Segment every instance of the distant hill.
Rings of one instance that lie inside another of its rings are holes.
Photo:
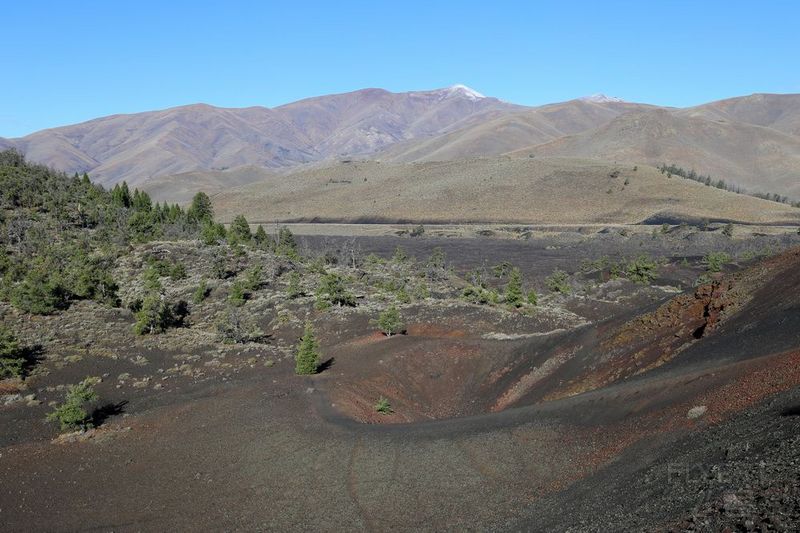
[[[273,109],[262,107],[227,109],[198,104],[151,112],[106,117],[75,125],[40,131],[11,142],[31,159],[71,172],[89,171],[95,180],[105,184],[126,180],[133,185],[139,185],[155,177],[199,170],[218,170],[245,165],[278,168],[325,159],[373,152],[397,141],[442,133],[478,117],[488,118],[523,108],[480,95],[462,85],[440,90],[403,93],[393,93],[379,89],[368,89],[342,94],[307,99]]]
[[[364,161],[301,170],[295,173],[274,176],[217,194],[212,197],[218,217],[227,222],[242,212],[252,222],[297,221],[384,222],[499,222],[571,224],[576,223],[635,223],[661,220],[729,220],[745,222],[777,222],[800,223],[800,209],[721,190],[678,177],[668,178],[653,167],[612,164],[598,161],[555,158],[522,158],[498,157],[452,161],[398,164]]]
[[[379,159],[398,162],[451,160],[469,157],[498,155],[528,146],[541,144],[566,136],[597,128],[626,113],[654,108],[651,106],[613,101],[596,101],[579,99],[504,115],[468,126],[449,133],[426,139],[420,139],[392,145],[382,153],[375,155]]]
[[[598,128],[529,147],[514,154],[523,156],[574,157],[603,159],[610,161],[649,163],[653,164],[678,162],[684,168],[695,168],[698,172],[741,185],[751,191],[778,192],[800,199],[800,137],[774,129],[749,123],[706,119],[694,114],[659,109],[625,114]]]

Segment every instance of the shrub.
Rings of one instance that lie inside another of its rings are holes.
[[[65,302],[62,289],[57,281],[38,268],[29,272],[20,284],[15,287],[11,295],[11,304],[25,312],[40,315],[51,314],[64,306]]]
[[[380,313],[377,322],[378,326],[383,333],[388,337],[401,333],[405,330],[405,326],[402,321],[398,309],[393,305]]]
[[[392,258],[392,261],[397,264],[404,263],[410,259],[408,255],[402,247],[397,246],[394,251]]]
[[[382,414],[390,414],[394,412],[388,400],[381,396],[375,406],[375,411]]]
[[[643,284],[649,284],[657,278],[658,264],[646,255],[641,255],[635,259],[629,262],[626,267],[626,275],[632,282]]]
[[[436,247],[432,252],[426,264],[426,275],[431,280],[441,280],[446,278],[447,271],[446,270],[446,257],[444,252],[441,247]]]
[[[144,298],[140,308],[135,315],[136,321],[134,325],[134,332],[140,335],[161,333],[175,322],[175,318],[172,307],[168,305],[162,295],[158,294],[151,294]]]
[[[249,224],[243,215],[237,215],[234,219],[227,233],[228,242],[233,244],[240,243],[249,243],[252,238],[252,236]]]
[[[157,277],[169,277],[174,281],[186,279],[187,275],[187,271],[185,265],[178,261],[170,261],[153,258],[148,259],[149,270],[155,271]]]
[[[224,225],[219,223],[215,223],[209,220],[204,223],[200,232],[200,238],[203,243],[207,245],[216,245],[226,238],[227,232]]]
[[[571,294],[572,289],[568,281],[568,274],[560,269],[556,269],[545,281],[546,285],[551,292],[563,294]]]
[[[731,262],[731,258],[726,252],[709,252],[702,260],[702,262],[705,266],[707,271],[713,273],[720,272],[725,264]]]
[[[347,290],[345,278],[334,272],[324,275],[316,294],[317,298],[317,303],[319,308],[326,308],[332,305],[341,306],[355,306],[355,297]]]
[[[286,291],[288,298],[293,299],[297,298],[303,295],[303,291],[301,285],[301,277],[298,271],[293,271],[289,274],[289,278],[288,285]]]
[[[520,270],[516,267],[511,270],[509,281],[505,289],[505,302],[509,305],[516,307],[521,307],[523,304],[522,280]]]
[[[512,266],[509,262],[505,261],[491,268],[493,275],[497,278],[501,278],[507,276],[512,270]]]
[[[536,291],[534,290],[530,290],[527,294],[527,300],[528,304],[534,306],[538,305],[538,295]]]
[[[0,324],[0,379],[11,377],[21,377],[24,369],[25,359],[21,348],[17,339],[9,329]]]
[[[244,284],[240,281],[236,280],[231,286],[228,298],[229,303],[235,306],[239,307],[244,305],[247,298],[247,295],[245,291]]]
[[[730,238],[732,238],[734,233],[734,227],[732,223],[728,223],[723,227],[722,234]]]
[[[304,333],[298,346],[295,358],[296,363],[295,370],[297,375],[309,375],[317,373],[319,365],[320,355],[319,348],[310,322],[306,322]]]
[[[425,232],[425,227],[421,224],[419,224],[411,230],[410,235],[412,237],[418,237],[422,236]]]
[[[476,304],[485,304],[494,303],[496,300],[496,293],[479,285],[469,285],[463,289],[461,297],[469,302]]]
[[[261,265],[254,265],[245,272],[244,288],[249,291],[256,291],[262,287],[263,283],[262,277],[263,271]]]
[[[85,429],[91,426],[91,419],[85,407],[90,402],[96,401],[99,397],[93,387],[99,380],[91,377],[85,379],[76,385],[72,385],[68,386],[66,397],[64,402],[47,415],[47,421],[58,421],[62,431],[68,430]]]
[[[209,290],[205,279],[201,279],[200,282],[194,292],[192,300],[194,304],[199,304],[203,302],[209,294]]]
[[[216,325],[218,337],[220,341],[227,344],[234,343],[241,344],[251,342],[258,342],[264,338],[264,332],[254,324],[245,322],[242,317],[241,312],[237,307],[229,307],[221,319],[217,321]]]

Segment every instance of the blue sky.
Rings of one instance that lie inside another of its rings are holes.
[[[0,137],[14,137],[48,127],[78,122],[109,114],[143,111],[199,102],[228,107],[256,105],[274,106],[310,96],[374,87],[400,91],[436,88],[462,82],[487,95],[532,106],[600,92],[629,100],[681,107],[754,92],[800,92],[800,1],[615,1],[593,2],[416,1],[244,2],[85,2],[9,2],[4,5],[0,48],[3,52],[3,79],[0,83]]]

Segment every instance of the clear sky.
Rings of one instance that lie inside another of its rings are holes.
[[[0,137],[20,136],[39,129],[82,121],[109,114],[136,112],[199,102],[228,107],[262,105],[270,107],[311,96],[379,86],[394,91],[428,89],[463,83],[483,93],[520,104],[537,105],[597,93],[662,105],[684,106],[756,92],[800,92],[800,1],[546,1],[509,2],[498,0],[444,2],[407,0],[256,2],[103,1],[6,2],[2,9],[0,105]]]

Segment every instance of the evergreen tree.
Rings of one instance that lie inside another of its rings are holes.
[[[172,309],[164,300],[163,296],[158,294],[149,294],[143,301],[140,308],[135,314],[136,320],[134,327],[134,331],[139,335],[160,333],[164,331],[173,321]]]
[[[401,319],[398,309],[393,305],[380,313],[377,323],[382,332],[389,337],[393,335],[398,334],[404,331],[405,327]]]
[[[511,271],[508,284],[506,285],[505,292],[505,301],[506,303],[515,307],[520,307],[523,303],[523,297],[521,273],[518,268],[514,267]]]
[[[69,386],[65,401],[46,417],[48,421],[59,421],[62,431],[86,428],[91,426],[91,420],[89,414],[85,408],[85,404],[98,400],[98,395],[94,390],[93,386],[98,379],[87,378],[78,384]]]
[[[201,280],[194,292],[192,300],[194,304],[199,304],[203,302],[206,298],[208,294],[208,288],[206,279],[201,279]]]
[[[538,305],[538,295],[536,291],[534,290],[530,290],[527,295],[527,300],[529,305],[535,306]]]
[[[11,377],[21,377],[25,361],[18,341],[11,331],[0,324],[0,379]]]
[[[319,348],[310,322],[306,322],[305,329],[296,353],[296,365],[295,370],[297,375],[308,375],[317,373],[318,370],[320,357]]]
[[[53,313],[64,304],[61,288],[56,280],[52,279],[40,268],[35,268],[28,273],[20,284],[12,291],[11,300],[13,305],[23,311],[34,314],[45,315]]]
[[[219,244],[219,242],[226,238],[227,233],[223,224],[215,223],[212,221],[208,221],[203,224],[200,237],[202,242],[207,245],[214,245]]]
[[[253,236],[253,241],[256,247],[263,249],[267,249],[269,239],[262,225],[259,225],[256,231]]]
[[[212,203],[208,195],[203,192],[197,192],[193,198],[187,213],[190,220],[198,222],[208,222],[213,221],[214,213]]]
[[[238,307],[244,305],[246,299],[246,295],[245,290],[243,284],[239,281],[237,281],[232,284],[228,299],[231,304]]]
[[[249,243],[252,237],[252,236],[249,224],[243,215],[237,215],[234,219],[228,231],[228,241],[231,243]]]
[[[301,286],[301,277],[298,271],[292,271],[289,275],[289,280],[287,288],[287,295],[290,299],[294,299],[302,295],[303,293]]]
[[[355,306],[355,297],[347,289],[345,279],[334,271],[325,275],[322,279],[316,294],[317,298],[317,306],[320,308],[325,308],[331,305],[344,306]]]

